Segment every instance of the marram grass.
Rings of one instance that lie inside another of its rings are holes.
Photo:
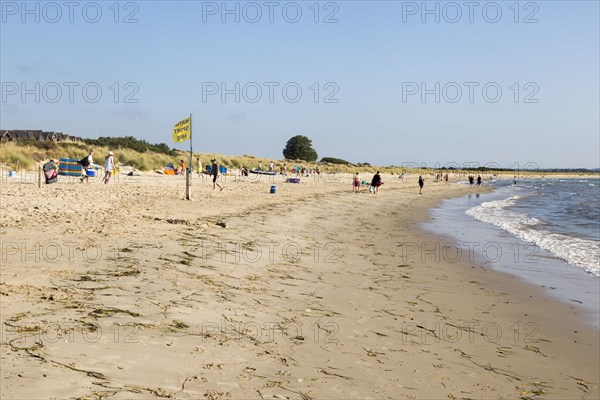
[[[211,153],[194,153],[192,169],[196,171],[198,157],[204,169],[213,157],[221,165],[234,170],[245,166],[249,169],[255,169],[261,161],[263,170],[268,169],[270,163],[274,161],[276,172],[285,163],[289,171],[297,165],[313,169],[318,165],[323,173],[374,173],[378,170],[385,174],[394,174],[398,175],[404,172],[412,175],[418,174],[429,175],[449,172],[454,176],[458,174],[469,174],[478,175],[479,171],[436,171],[432,169],[426,169],[404,168],[400,166],[361,166],[332,164],[287,160],[280,160],[250,155],[236,156]],[[16,170],[35,170],[38,165],[51,159],[57,160],[63,157],[80,159],[87,155],[88,145],[81,143],[63,143],[45,144],[39,147],[33,145],[14,142],[2,142],[0,146],[0,162],[8,168]],[[102,166],[105,158],[109,151],[113,151],[116,162],[123,166],[129,166],[141,171],[162,171],[167,163],[171,162],[174,166],[179,166],[182,159],[189,164],[189,152],[181,152],[175,157],[166,154],[153,152],[140,152],[129,149],[111,149],[99,146],[92,146],[94,153],[94,163]],[[546,174],[538,171],[498,171],[498,175],[510,179],[515,173],[520,177]],[[489,177],[494,171],[481,172],[482,176]]]

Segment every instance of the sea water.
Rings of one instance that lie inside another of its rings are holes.
[[[529,282],[544,287],[546,292],[570,304],[574,304],[588,312],[593,325],[600,328],[600,179],[541,179],[519,180],[515,185],[512,179],[485,181],[484,185],[494,186],[495,190],[490,193],[482,193],[473,185],[473,194],[446,200],[437,208],[431,211],[432,221],[423,226],[429,230],[453,239],[446,248],[448,257],[455,257],[451,247],[460,248],[463,252],[461,262],[470,261],[519,276]]]

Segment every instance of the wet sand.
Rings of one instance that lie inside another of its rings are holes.
[[[149,174],[108,185],[61,182],[38,189],[33,183],[2,181],[1,194],[2,261],[0,291],[2,325],[0,391],[1,399],[48,398],[308,399],[313,398],[490,398],[599,398],[600,338],[598,331],[585,324],[578,308],[546,297],[542,289],[523,283],[519,279],[469,263],[453,263],[440,256],[435,244],[447,242],[417,229],[417,224],[429,218],[427,210],[444,198],[478,190],[461,185],[427,182],[421,197],[414,176],[407,183],[386,175],[380,195],[351,194],[350,174],[305,179],[299,185],[276,182],[277,194],[268,194],[271,183],[265,178],[235,182],[229,177],[222,192],[212,190],[212,184],[194,179],[193,202],[184,201],[183,179]]]

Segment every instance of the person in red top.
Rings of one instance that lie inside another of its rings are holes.
[[[357,171],[353,178],[353,192],[358,193],[359,193],[360,187],[360,177],[358,172]]]

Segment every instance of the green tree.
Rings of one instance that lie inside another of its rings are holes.
[[[283,150],[283,156],[287,159],[295,159],[313,162],[317,160],[318,156],[317,152],[312,148],[312,140],[305,136],[299,135],[293,137],[288,140],[286,146]]]

